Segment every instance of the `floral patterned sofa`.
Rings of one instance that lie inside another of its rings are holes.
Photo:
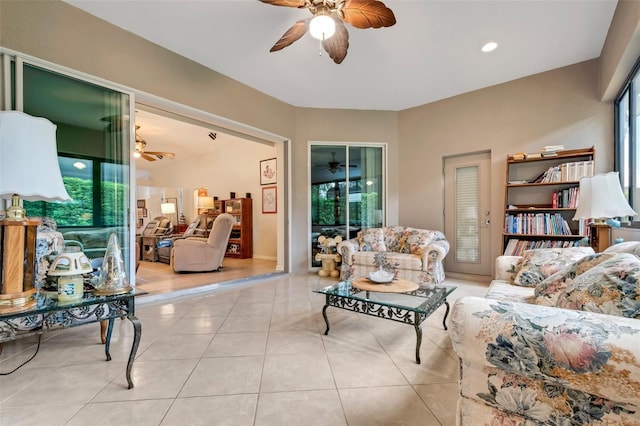
[[[452,311],[450,333],[454,348],[460,359],[460,396],[458,402],[458,422],[466,425],[640,425],[640,259],[640,242],[618,244],[597,255],[589,248],[532,250],[521,256],[499,256],[496,261],[496,276],[485,297],[463,297],[457,300]]]
[[[337,251],[342,257],[341,279],[345,280],[352,277],[363,276],[380,268],[394,272],[397,277],[411,280],[421,284],[437,284],[444,280],[443,260],[449,250],[449,244],[442,232],[401,226],[391,226],[379,228],[369,228],[358,232],[356,238],[345,240],[338,244]]]

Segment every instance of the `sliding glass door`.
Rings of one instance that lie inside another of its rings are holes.
[[[311,266],[321,266],[314,256],[321,250],[318,244],[318,236],[333,237],[339,236],[344,239],[354,238],[361,229],[383,226],[384,220],[384,202],[385,198],[384,175],[384,146],[376,146],[352,144],[344,145],[312,144],[310,148],[311,216]]]
[[[65,186],[72,200],[67,202],[23,202],[28,216],[50,217],[54,219],[66,240],[74,240],[80,243],[89,258],[99,258],[103,257],[111,232],[116,234],[124,251],[124,258],[128,260],[131,235],[130,213],[130,125],[129,120],[130,98],[128,94],[20,60],[11,58],[11,98],[7,109],[20,109],[31,116],[45,117],[56,125],[56,137],[59,163]]]

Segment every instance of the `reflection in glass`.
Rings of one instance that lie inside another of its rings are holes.
[[[314,256],[319,252],[317,238],[321,235],[327,237],[340,236],[344,239],[354,238],[361,229],[382,226],[384,220],[383,213],[384,188],[383,183],[383,148],[379,147],[348,145],[311,145],[311,202],[312,242],[311,253],[313,266],[321,266]]]
[[[24,112],[36,116],[46,117],[58,127],[56,135],[60,166],[65,186],[73,200],[66,203],[25,203],[28,216],[50,216],[57,222],[59,231],[66,237],[73,231],[73,240],[87,240],[97,247],[84,247],[86,253],[101,257],[105,253],[110,232],[116,232],[119,240],[124,243],[125,258],[128,258],[129,225],[129,160],[130,154],[128,117],[129,113],[129,96],[113,90],[25,63],[23,67],[23,88]]]

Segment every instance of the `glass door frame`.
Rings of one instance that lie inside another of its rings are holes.
[[[307,247],[309,248],[308,263],[308,271],[315,271],[321,268],[319,265],[314,265],[313,258],[314,257],[313,250],[314,237],[313,224],[313,199],[312,182],[313,164],[312,151],[314,147],[335,147],[336,149],[344,149],[345,153],[345,159],[344,164],[346,165],[345,178],[345,194],[340,194],[345,203],[341,203],[341,208],[344,208],[344,218],[347,236],[349,235],[350,220],[349,203],[349,176],[350,152],[352,148],[375,148],[380,149],[381,161],[381,191],[383,194],[381,198],[381,215],[380,220],[381,226],[386,226],[388,191],[387,173],[388,149],[388,143],[337,142],[317,141],[309,141],[307,151],[308,179],[308,212],[307,216],[308,222],[308,236]]]
[[[28,65],[78,80],[120,93],[128,96],[128,103],[129,117],[135,109],[135,93],[130,89],[96,77],[21,53],[0,47],[0,109],[5,110],[13,109],[23,111],[23,65]],[[134,120],[129,119],[129,127],[128,138],[124,139],[127,143],[129,174],[129,205],[126,213],[129,230],[129,240],[127,246],[131,248],[131,253],[135,253],[135,219],[133,215],[135,211],[135,198],[133,194],[136,184],[135,175],[136,177],[135,163],[133,155],[132,135],[135,135]],[[134,277],[135,266],[136,260],[133,255],[129,255],[127,261],[127,270],[131,272],[129,276]],[[135,279],[129,280],[135,285]],[[15,86],[15,92],[11,88]],[[12,63],[14,68],[12,73]]]

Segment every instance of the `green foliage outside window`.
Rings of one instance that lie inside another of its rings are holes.
[[[122,214],[123,209],[127,209],[126,201],[128,197],[129,185],[111,182],[101,182],[102,212],[103,216],[102,220],[94,217],[93,184],[92,180],[70,177],[63,177],[63,183],[73,201],[61,202],[24,201],[24,206],[28,217],[41,217],[45,216],[53,218],[59,227],[106,226],[123,225],[123,219],[126,215]]]

